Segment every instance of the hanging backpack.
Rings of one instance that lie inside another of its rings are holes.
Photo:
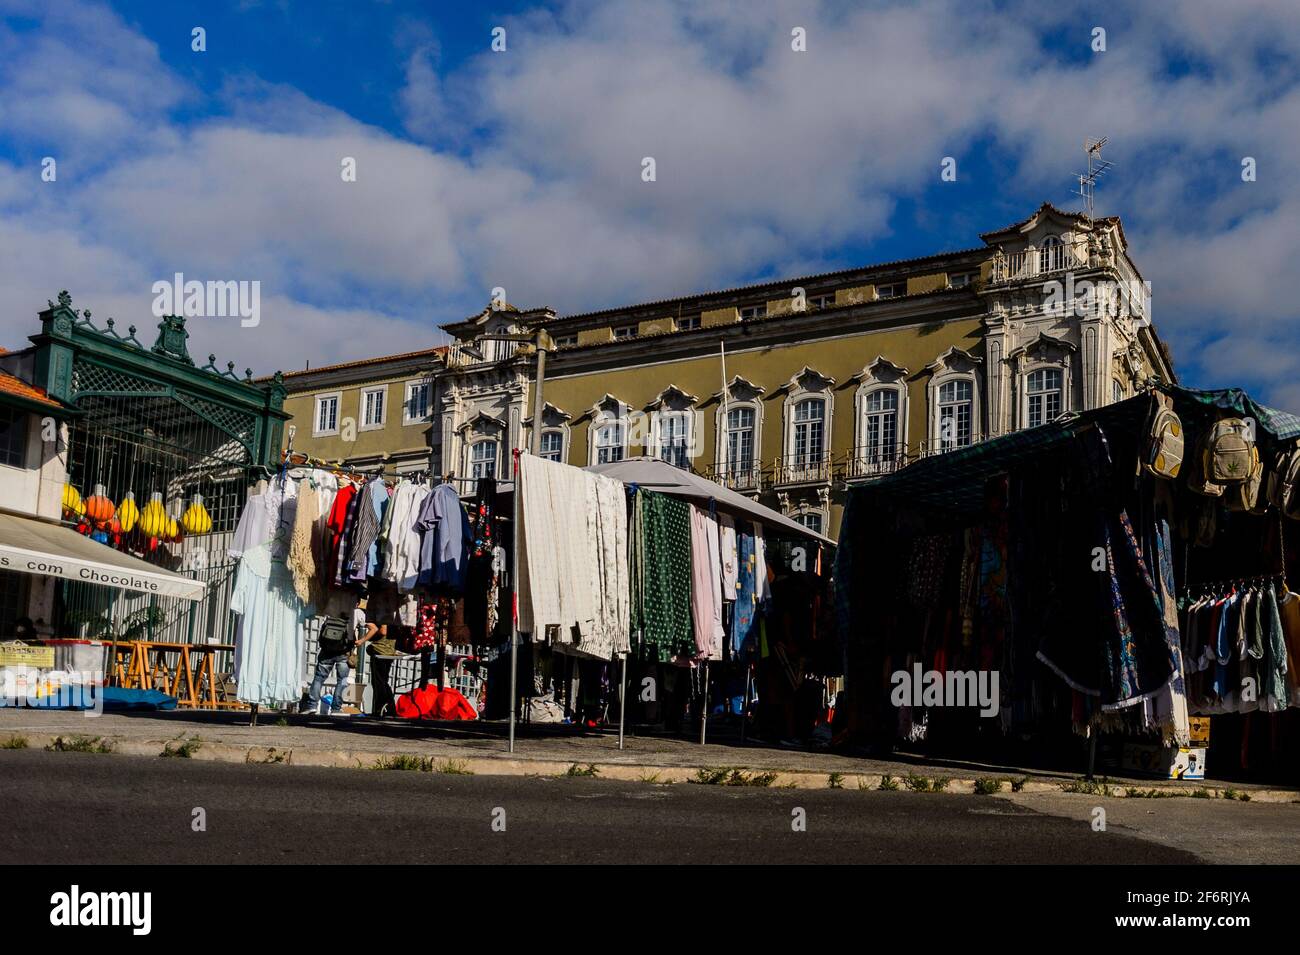
[[[1172,479],[1177,477],[1181,469],[1184,457],[1185,447],[1183,426],[1181,420],[1173,409],[1172,399],[1163,393],[1157,392],[1142,463],[1147,471],[1157,476]]]
[[[1277,453],[1273,461],[1273,466],[1269,474],[1267,485],[1267,495],[1269,502],[1287,516],[1300,518],[1300,501],[1296,501],[1296,488],[1300,481],[1300,449],[1294,446]]]
[[[1226,418],[1216,421],[1210,428],[1204,446],[1204,474],[1209,481],[1225,485],[1246,480],[1254,471],[1259,459],[1249,427],[1245,421],[1239,418]]]
[[[1264,471],[1263,463],[1256,454],[1253,470],[1245,480],[1227,486],[1224,496],[1225,506],[1230,510],[1262,514],[1268,509],[1268,498],[1266,493],[1260,494]]]

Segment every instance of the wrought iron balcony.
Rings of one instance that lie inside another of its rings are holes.
[[[778,458],[774,469],[776,486],[783,486],[829,484],[831,479],[831,459],[829,450],[818,454],[810,454],[792,455]]]
[[[709,469],[706,476],[717,483],[742,493],[756,492],[762,490],[763,482],[762,466],[757,462],[748,463],[730,463]]]
[[[995,257],[989,279],[991,283],[1004,283],[1028,279],[1084,267],[1086,263],[1078,257],[1069,246],[1060,245],[1037,249],[1033,248],[1010,252],[1000,257]]]
[[[845,477],[849,480],[868,479],[893,473],[906,465],[907,461],[905,450],[899,447],[882,450],[879,446],[857,447],[849,456],[845,470]]]

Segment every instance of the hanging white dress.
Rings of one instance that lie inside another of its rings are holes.
[[[236,697],[242,702],[264,705],[285,705],[299,701],[304,681],[306,609],[294,590],[292,574],[285,563],[296,513],[296,488],[292,481],[273,481],[265,493],[251,497],[245,506],[230,554],[240,559],[229,608],[238,616],[235,656]]]

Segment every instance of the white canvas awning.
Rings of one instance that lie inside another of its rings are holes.
[[[196,601],[203,599],[207,589],[205,583],[164,569],[95,541],[53,521],[0,509],[0,570],[62,578],[92,584]]]
[[[834,544],[834,540],[817,533],[757,501],[705,478],[655,458],[641,456],[610,463],[590,466],[586,470],[613,478],[627,484],[635,484],[650,491],[659,492],[705,504],[712,500],[720,512],[761,522],[765,529],[779,530],[782,534]]]

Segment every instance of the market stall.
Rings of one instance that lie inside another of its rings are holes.
[[[849,705],[841,708],[840,742],[875,746],[910,745],[971,759],[977,754],[1044,760],[1077,767],[1102,736],[1120,768],[1141,766],[1191,778],[1205,767],[1206,716],[1213,716],[1216,735],[1225,714],[1267,716],[1270,746],[1289,725],[1296,670],[1289,658],[1300,630],[1287,624],[1293,599],[1285,584],[1297,525],[1282,514],[1300,514],[1292,477],[1300,419],[1257,404],[1241,391],[1204,392],[1169,388],[922,461],[852,492],[842,529],[836,568],[839,634],[848,658]],[[995,677],[996,699],[983,709],[956,705],[940,691],[968,678]],[[899,691],[901,675],[936,689],[931,698]]]

